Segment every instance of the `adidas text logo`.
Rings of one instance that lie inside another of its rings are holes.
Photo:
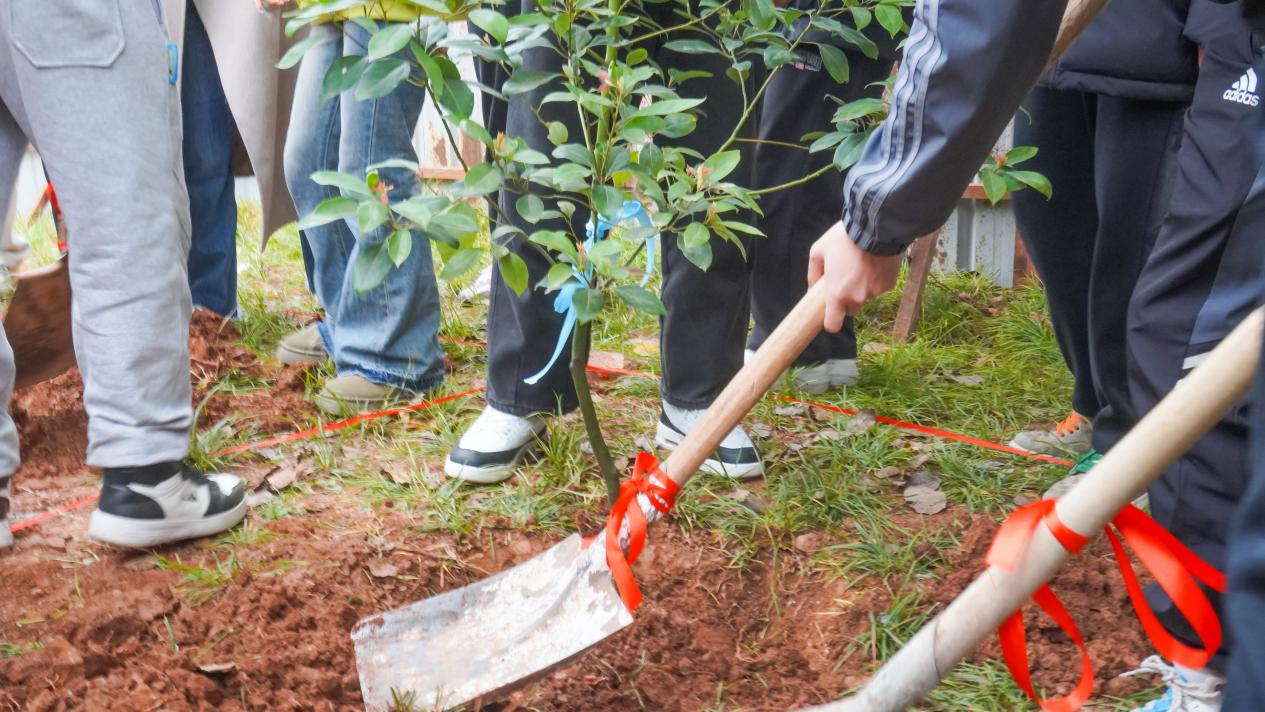
[[[1253,68],[1249,68],[1244,75],[1223,93],[1223,99],[1253,107],[1260,105],[1260,98],[1257,92],[1258,77]]]

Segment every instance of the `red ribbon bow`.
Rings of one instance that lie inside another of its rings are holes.
[[[681,487],[663,472],[657,459],[651,454],[643,452],[637,455],[631,478],[621,485],[619,496],[609,515],[606,528],[606,559],[622,601],[630,612],[636,609],[642,601],[642,596],[632,572],[631,566],[637,559],[644,548],[647,525],[647,520],[637,501],[637,494],[645,494],[654,508],[665,515],[674,507],[676,495]],[[625,517],[628,521],[629,535],[628,551],[626,556],[619,542],[619,535]]]
[[[1203,667],[1220,646],[1223,637],[1218,617],[1196,580],[1224,593],[1225,575],[1199,558],[1156,522],[1134,506],[1129,504],[1111,521],[1120,537],[1109,526],[1105,528],[1130,597],[1141,624],[1159,653],[1170,660],[1193,669]],[[1021,609],[1012,614],[998,629],[1004,660],[1018,686],[1043,709],[1053,712],[1071,712],[1080,708],[1088,699],[1093,689],[1093,666],[1074,620],[1048,585],[1042,585],[1032,598],[1068,635],[1081,651],[1081,678],[1074,690],[1064,697],[1044,701],[1037,696],[1031,681]],[[1001,526],[987,555],[986,563],[1013,572],[1039,523],[1043,522],[1059,543],[1073,555],[1079,552],[1090,540],[1069,528],[1058,518],[1053,499],[1044,499],[1016,510]],[[1192,626],[1204,647],[1198,650],[1180,642],[1165,630],[1144,600],[1141,586],[1119,537],[1127,543]]]

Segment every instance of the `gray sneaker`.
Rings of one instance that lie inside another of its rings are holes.
[[[322,389],[314,398],[315,405],[326,413],[335,416],[383,409],[408,403],[414,395],[405,390],[372,382],[359,374],[352,374],[327,380]]]
[[[1032,430],[1021,432],[1009,443],[1010,447],[1037,454],[1078,458],[1092,450],[1092,423],[1073,410],[1066,419],[1056,425],[1055,430]]]
[[[276,348],[275,355],[280,362],[286,365],[312,365],[321,363],[329,358],[317,325],[314,323],[291,334],[283,339]]]

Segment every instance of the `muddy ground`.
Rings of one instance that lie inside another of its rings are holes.
[[[225,584],[204,592],[173,571],[156,568],[153,553],[113,550],[84,537],[89,505],[19,533],[15,549],[0,556],[0,643],[0,710],[349,710],[362,708],[349,630],[360,617],[456,587],[517,563],[555,542],[555,537],[485,527],[469,538],[420,533],[410,518],[386,505],[371,514],[373,535],[347,525],[367,517],[362,507],[318,489],[302,500],[306,514],[271,521],[253,520],[266,534],[237,553],[210,551],[230,574]],[[811,532],[812,546],[768,541],[760,557],[742,569],[734,568],[725,542],[712,533],[660,526],[637,569],[647,599],[633,627],[492,709],[701,711],[724,699],[725,709],[784,710],[832,699],[862,681],[875,664],[869,650],[855,644],[893,599],[885,585],[873,576],[833,581],[811,571],[811,550],[844,540],[837,533]],[[26,463],[15,478],[15,521],[93,494],[97,480],[83,464],[86,420],[79,404],[82,387],[74,372],[18,395],[14,405]],[[1072,562],[1055,587],[1082,627],[1095,661],[1100,691],[1129,692],[1133,684],[1111,679],[1146,656],[1148,649],[1106,546],[1100,542]],[[195,402],[203,402],[206,386],[230,371],[269,380],[269,389],[242,394],[214,393],[204,407],[202,426],[236,412],[265,433],[285,432],[306,409],[301,373],[269,371],[239,344],[231,327],[204,317],[195,322],[192,340]],[[942,606],[978,571],[995,524],[952,509],[938,517],[910,519],[908,527],[954,527],[963,546],[948,552],[944,570],[919,582],[926,600]],[[1054,691],[1066,691],[1075,679],[1079,658],[1060,630],[1029,612],[1029,639],[1036,681]],[[207,544],[198,542],[159,551],[167,559],[201,560]],[[992,640],[978,650],[978,660],[1000,654]]]

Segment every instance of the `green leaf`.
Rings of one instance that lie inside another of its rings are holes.
[[[450,280],[457,278],[471,270],[479,264],[483,251],[477,248],[463,248],[458,250],[446,261],[443,269],[440,274],[441,279]]]
[[[614,291],[617,297],[634,309],[651,315],[662,316],[666,314],[666,310],[659,297],[652,292],[639,286],[629,285],[615,287]]]
[[[700,245],[708,244],[710,237],[710,232],[704,224],[695,222],[688,225],[681,236],[680,240],[682,247],[696,247]]]
[[[468,19],[479,28],[483,30],[500,44],[505,44],[508,36],[509,26],[508,20],[500,13],[490,9],[480,8],[470,12]]]
[[[700,245],[686,246],[681,247],[682,254],[692,263],[704,271],[708,270],[712,261],[713,254],[710,243],[704,243]]]
[[[555,291],[566,285],[570,281],[574,278],[574,268],[570,264],[559,262],[552,265],[544,278],[537,285],[542,286],[549,291]]]
[[[366,69],[356,86],[355,97],[356,101],[365,101],[382,97],[392,92],[409,77],[410,67],[408,63],[399,59],[383,59],[375,62]]]
[[[547,248],[559,254],[568,256],[574,261],[578,260],[578,253],[575,245],[563,232],[556,230],[539,230],[529,235],[529,241]]]
[[[881,99],[872,98],[864,98],[844,104],[838,108],[832,120],[837,124],[846,121],[852,121],[882,113],[887,107]]]
[[[401,266],[411,253],[413,242],[412,233],[408,230],[397,230],[390,235],[386,243],[386,250],[389,257],[393,264],[397,267]]]
[[[558,146],[552,151],[552,155],[560,160],[576,163],[591,168],[593,165],[593,156],[590,150],[581,144],[569,143]]]
[[[459,78],[446,77],[444,81],[444,91],[439,101],[441,105],[458,119],[469,119],[473,111],[474,103],[474,95],[464,81]]]
[[[484,195],[498,190],[501,186],[502,176],[501,170],[494,164],[488,163],[480,163],[470,167],[463,182],[466,195]]]
[[[720,182],[738,166],[741,160],[741,152],[737,150],[732,150],[714,154],[706,159],[701,167],[707,171],[704,181],[706,185],[713,185]]]
[[[624,200],[624,196],[622,191],[612,186],[600,185],[594,188],[592,193],[595,206],[601,215],[608,218],[614,217],[621,210]]]
[[[311,180],[320,185],[337,187],[344,191],[367,198],[375,196],[365,179],[335,171],[317,171],[311,175]]]
[[[1010,149],[1005,156],[1007,165],[1013,166],[1028,160],[1037,155],[1038,151],[1037,147],[1029,146],[1017,146]]]
[[[390,272],[393,266],[384,244],[376,244],[359,252],[352,268],[352,287],[358,293],[364,293],[379,286]]]
[[[662,46],[666,49],[687,54],[721,54],[721,50],[717,47],[707,42],[697,39],[679,39],[667,42]]]
[[[856,6],[851,8],[854,24],[857,30],[864,30],[871,22],[873,18],[871,11],[867,8]]]
[[[684,99],[672,99],[655,102],[645,107],[640,108],[634,115],[634,117],[646,116],[665,115],[674,114],[686,111],[703,103],[704,99],[698,98],[688,98]]]
[[[561,145],[567,142],[569,135],[567,128],[563,123],[556,121],[548,123],[548,140],[555,145]]]
[[[355,86],[365,72],[368,63],[360,56],[351,55],[339,57],[332,62],[323,79],[321,97],[322,103],[339,95]]]
[[[630,66],[634,66],[648,59],[649,55],[648,51],[643,48],[639,47],[630,51],[627,56],[625,61]]]
[[[903,16],[899,7],[888,4],[881,4],[874,8],[875,15],[878,22],[886,30],[893,39],[904,29],[905,25]]]
[[[986,196],[992,205],[996,205],[1004,196],[1006,192],[1006,180],[991,169],[981,170],[979,174]]]
[[[525,93],[543,85],[560,76],[558,73],[533,70],[518,70],[511,74],[502,87],[502,92],[508,96]]]
[[[360,201],[357,210],[357,220],[359,228],[362,233],[369,233],[385,223],[389,216],[388,207],[375,199]]]
[[[498,265],[503,281],[518,295],[522,295],[527,288],[529,279],[528,268],[524,260],[516,253],[510,252],[498,259]]]
[[[375,34],[368,43],[366,57],[370,62],[390,57],[404,48],[413,37],[413,25],[404,23],[390,24],[384,29]]]
[[[429,203],[431,199],[416,197],[389,206],[392,210],[424,231],[433,217],[433,206]],[[447,202],[440,198],[439,203]]]
[[[444,76],[442,68],[420,43],[415,41],[409,46],[427,78],[427,86],[435,96],[436,100],[442,97],[444,86]]]
[[[1032,171],[1010,171],[1009,176],[1034,189],[1048,199],[1052,198],[1052,186],[1050,180],[1044,175],[1040,173]]]
[[[832,161],[839,170],[845,170],[858,162],[864,150],[868,137],[862,134],[851,134],[844,139],[836,149]]]
[[[302,217],[297,226],[300,231],[323,225],[355,215],[360,202],[353,198],[340,196],[326,199],[317,205],[311,213]]]
[[[772,0],[743,0],[742,5],[755,27],[766,32],[774,28],[777,21],[777,15]]]
[[[322,36],[318,34],[312,34],[291,46],[290,48],[276,65],[278,69],[286,70],[291,68],[298,64],[307,50],[321,40]]]
[[[604,305],[604,298],[600,291],[589,288],[582,288],[575,291],[572,298],[572,303],[576,310],[578,322],[582,324],[591,321],[599,315]]]
[[[819,152],[834,147],[849,135],[839,131],[835,131],[822,135],[811,143],[808,149],[810,153]]]
[[[850,73],[848,61],[845,53],[836,47],[826,44],[819,44],[818,47],[823,64],[830,75],[837,83],[843,84],[848,82]]]
[[[533,224],[540,220],[544,210],[544,204],[541,198],[533,194],[528,194],[521,197],[517,200],[515,205],[516,211],[521,218],[528,222]]]

